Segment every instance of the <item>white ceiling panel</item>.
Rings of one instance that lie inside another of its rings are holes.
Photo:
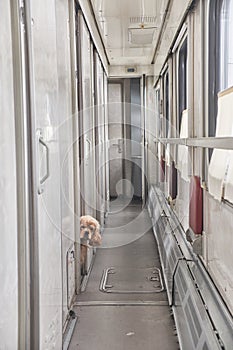
[[[160,66],[160,57],[165,58],[174,37],[175,32],[179,26],[185,12],[191,1],[185,0],[86,0],[92,6],[101,37],[106,50],[107,55],[110,65],[124,65],[126,66],[136,64],[137,66],[150,65],[152,62],[156,64],[156,67]],[[166,20],[162,35],[162,43],[157,43],[165,16]],[[83,4],[83,0],[79,1]],[[154,51],[157,47],[157,52]]]
[[[164,10],[167,0],[91,0],[91,2],[99,29],[107,52],[108,58],[111,64],[115,64],[115,62],[121,62],[127,64],[131,61],[140,64],[150,64],[153,56],[153,52],[161,23],[164,14]],[[142,63],[142,56],[145,56]]]

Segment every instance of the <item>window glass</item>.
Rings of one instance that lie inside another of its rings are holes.
[[[232,37],[233,33],[233,0],[223,0],[221,5],[220,26],[220,83],[220,87],[219,85],[221,91],[233,86],[233,41]]]
[[[164,106],[166,122],[165,129],[165,137],[168,137],[169,125],[169,78],[168,73],[166,73],[165,78],[165,106]]]
[[[178,112],[179,120],[179,124],[178,126],[180,131],[182,113],[187,107],[187,38],[182,45],[179,51],[178,73],[178,91],[179,95],[178,99],[179,101]]]
[[[156,136],[157,138],[161,136],[160,133],[160,89],[156,90],[156,111],[155,109],[156,113]]]
[[[209,107],[208,120],[208,136],[212,137],[215,136],[216,126],[216,120],[218,111],[217,100],[218,91],[222,91],[233,85],[233,42],[232,38],[233,28],[233,0],[224,0],[220,1],[216,0],[217,1],[211,1],[209,11],[210,15],[209,20],[209,77],[208,84],[209,94],[208,109]],[[209,154],[212,155],[212,150],[209,150]]]

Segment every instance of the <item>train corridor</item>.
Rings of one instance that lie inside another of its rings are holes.
[[[91,349],[109,349],[113,350],[126,349],[156,349],[171,350],[178,349],[178,342],[175,332],[175,326],[168,303],[165,287],[160,273],[161,269],[158,251],[147,209],[142,208],[141,202],[129,202],[119,199],[111,202],[109,215],[106,221],[101,249],[96,252],[94,265],[84,292],[78,295],[74,310],[77,316],[77,320],[72,338],[68,350],[78,349],[82,350]]]

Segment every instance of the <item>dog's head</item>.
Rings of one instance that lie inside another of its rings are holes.
[[[80,217],[80,235],[81,243],[84,244],[92,246],[97,246],[101,244],[100,226],[98,221],[92,217],[88,215]]]

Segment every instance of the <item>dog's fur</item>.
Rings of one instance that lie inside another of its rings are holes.
[[[80,217],[80,231],[81,253],[80,257],[81,267],[81,271],[82,275],[87,274],[86,262],[87,254],[88,247],[99,246],[101,243],[100,226],[98,221],[92,217],[88,215]]]

